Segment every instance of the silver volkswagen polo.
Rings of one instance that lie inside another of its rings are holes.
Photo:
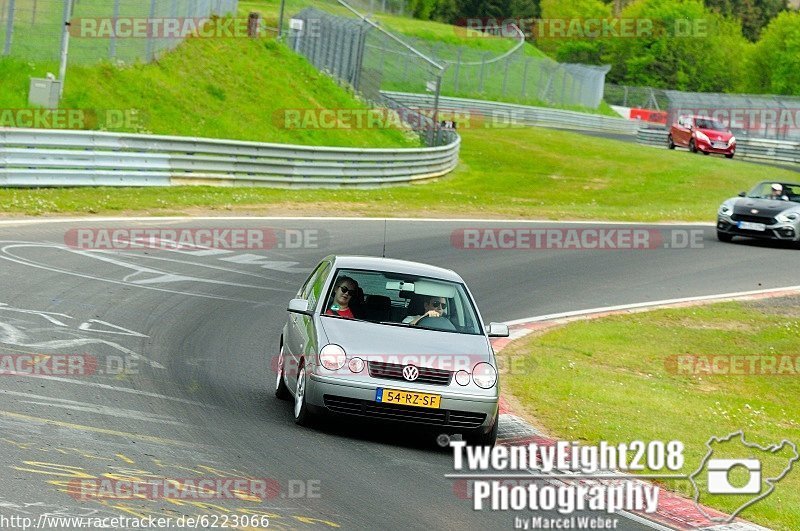
[[[321,261],[289,304],[289,319],[282,332],[277,367],[276,396],[282,399],[294,398],[294,414],[297,424],[308,425],[321,413],[357,416],[430,427],[447,434],[460,433],[472,445],[493,445],[497,437],[499,388],[497,364],[489,337],[508,337],[507,325],[492,323],[484,327],[473,298],[460,276],[453,271],[419,263],[383,258],[348,256],[329,256]]]

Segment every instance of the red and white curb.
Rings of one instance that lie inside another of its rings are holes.
[[[493,340],[493,348],[498,352],[515,340],[526,336],[535,331],[556,327],[573,321],[593,319],[613,315],[636,313],[657,309],[686,307],[716,302],[753,300],[796,295],[800,295],[800,286],[780,288],[657,301],[552,314],[509,322],[511,337]],[[717,524],[709,520],[699,510],[693,500],[662,489],[660,493],[658,508],[655,514],[647,514],[643,512],[625,512],[620,514],[655,529],[688,531],[692,530],[715,531],[764,531],[769,529],[737,518],[729,524]],[[544,436],[522,418],[514,414],[508,401],[501,396],[500,405],[500,422],[498,436],[499,444],[511,445],[535,443],[539,445],[554,445],[558,440]],[[704,506],[704,512],[714,518],[727,518],[726,514]],[[563,482],[554,478],[553,482]]]

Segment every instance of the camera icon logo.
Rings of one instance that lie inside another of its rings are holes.
[[[696,471],[687,477],[694,487],[694,502],[699,512],[709,521],[717,523],[731,523],[741,511],[767,497],[775,490],[776,486],[792,469],[795,463],[800,461],[800,453],[794,443],[785,439],[779,443],[763,446],[747,441],[743,431],[739,430],[724,437],[712,437],[705,443],[708,451]],[[701,494],[737,496],[741,505],[729,515],[709,514],[700,500]],[[743,456],[730,458],[730,454]]]
[[[707,491],[711,494],[759,494],[761,491],[761,462],[756,459],[709,459],[707,466]],[[749,471],[749,478],[746,484],[740,487],[734,486],[730,478],[731,473],[742,467]]]

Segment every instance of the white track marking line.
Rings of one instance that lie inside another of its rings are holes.
[[[0,220],[0,226],[7,225],[25,224],[30,225],[64,223],[113,222],[147,222],[151,224],[156,224],[161,221],[206,221],[210,220],[247,221],[331,221],[364,222],[386,221],[409,222],[470,223],[534,223],[559,225],[570,224],[578,224],[631,225],[673,226],[677,225],[714,227],[717,223],[709,222],[638,222],[590,220],[558,221],[534,219],[523,220],[519,219],[454,218],[450,219],[445,218],[371,217],[304,217],[282,216],[201,216],[197,217],[187,216],[177,216],[173,217],[114,217],[94,218],[88,217],[70,218],[33,219]]]
[[[0,394],[18,396],[35,400],[21,400],[22,403],[41,405],[49,407],[64,408],[74,410],[101,414],[104,415],[129,418],[134,420],[138,420],[183,426],[187,426],[187,424],[173,419],[167,416],[155,414],[146,413],[134,410],[110,407],[72,400],[22,392],[6,390],[0,390]]]
[[[678,304],[688,302],[693,302],[723,299],[732,299],[749,296],[787,291],[796,291],[800,292],[800,285],[794,286],[718,294],[714,295],[679,298],[604,307],[557,313],[519,319],[505,322],[508,326],[522,325],[535,322],[548,321],[563,318],[615,311],[620,311],[657,306]]]
[[[8,371],[3,374],[19,377],[37,378],[40,379],[93,387],[108,390],[133,394],[146,397],[173,401],[203,408],[222,409],[218,406],[181,398],[175,397],[124,387],[116,386],[85,380],[79,380],[61,377],[45,375],[36,375],[27,373],[11,371]]]
[[[39,264],[12,254],[7,251],[8,247],[14,246],[5,246],[0,249],[3,254],[0,258],[6,260],[26,266],[42,269],[50,271],[92,280],[122,285],[123,286],[135,287],[168,293],[196,297],[207,298],[232,302],[238,302],[252,304],[260,304],[264,301],[256,301],[229,297],[225,297],[203,293],[195,293],[137,284],[78,273],[68,270]]]

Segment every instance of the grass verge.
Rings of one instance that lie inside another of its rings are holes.
[[[680,440],[685,444],[685,465],[679,473],[692,474],[708,451],[705,444],[711,436],[723,437],[742,428],[748,441],[764,445],[788,440],[800,445],[800,325],[799,296],[758,301],[723,303],[685,309],[672,309],[575,322],[513,344],[499,353],[509,367],[511,358],[518,358],[515,367],[528,367],[508,374],[503,383],[530,414],[556,437],[593,443],[603,440],[615,443],[635,441]],[[776,529],[794,530],[800,528],[800,462],[768,497],[747,508],[739,516]],[[719,356],[760,356],[757,367],[764,368],[764,373],[746,375],[714,374],[704,362]],[[786,464],[790,453],[784,450],[770,457],[756,450],[751,456],[763,459],[763,479],[777,474]],[[731,514],[749,497],[740,495],[710,497],[701,495],[701,502]],[[735,442],[731,445],[715,446],[715,457],[748,457],[751,452]],[[689,481],[670,481],[666,487],[694,496]],[[780,361],[770,372],[769,360],[793,359],[791,368]],[[739,486],[746,480],[739,470],[731,482]],[[706,475],[699,476],[703,493]]]
[[[631,221],[712,221],[721,201],[765,178],[795,179],[796,173],[740,161],[691,154],[684,150],[669,151],[575,133],[536,128],[512,129],[461,129],[462,141],[461,165],[449,176],[427,184],[367,190],[290,190],[248,188],[175,187],[171,188],[4,189],[0,191],[0,212],[19,214],[123,213],[138,212],[158,215],[204,211],[263,214],[295,213],[309,215],[332,213],[343,215],[390,216],[496,217],[526,219],[597,219]]]

